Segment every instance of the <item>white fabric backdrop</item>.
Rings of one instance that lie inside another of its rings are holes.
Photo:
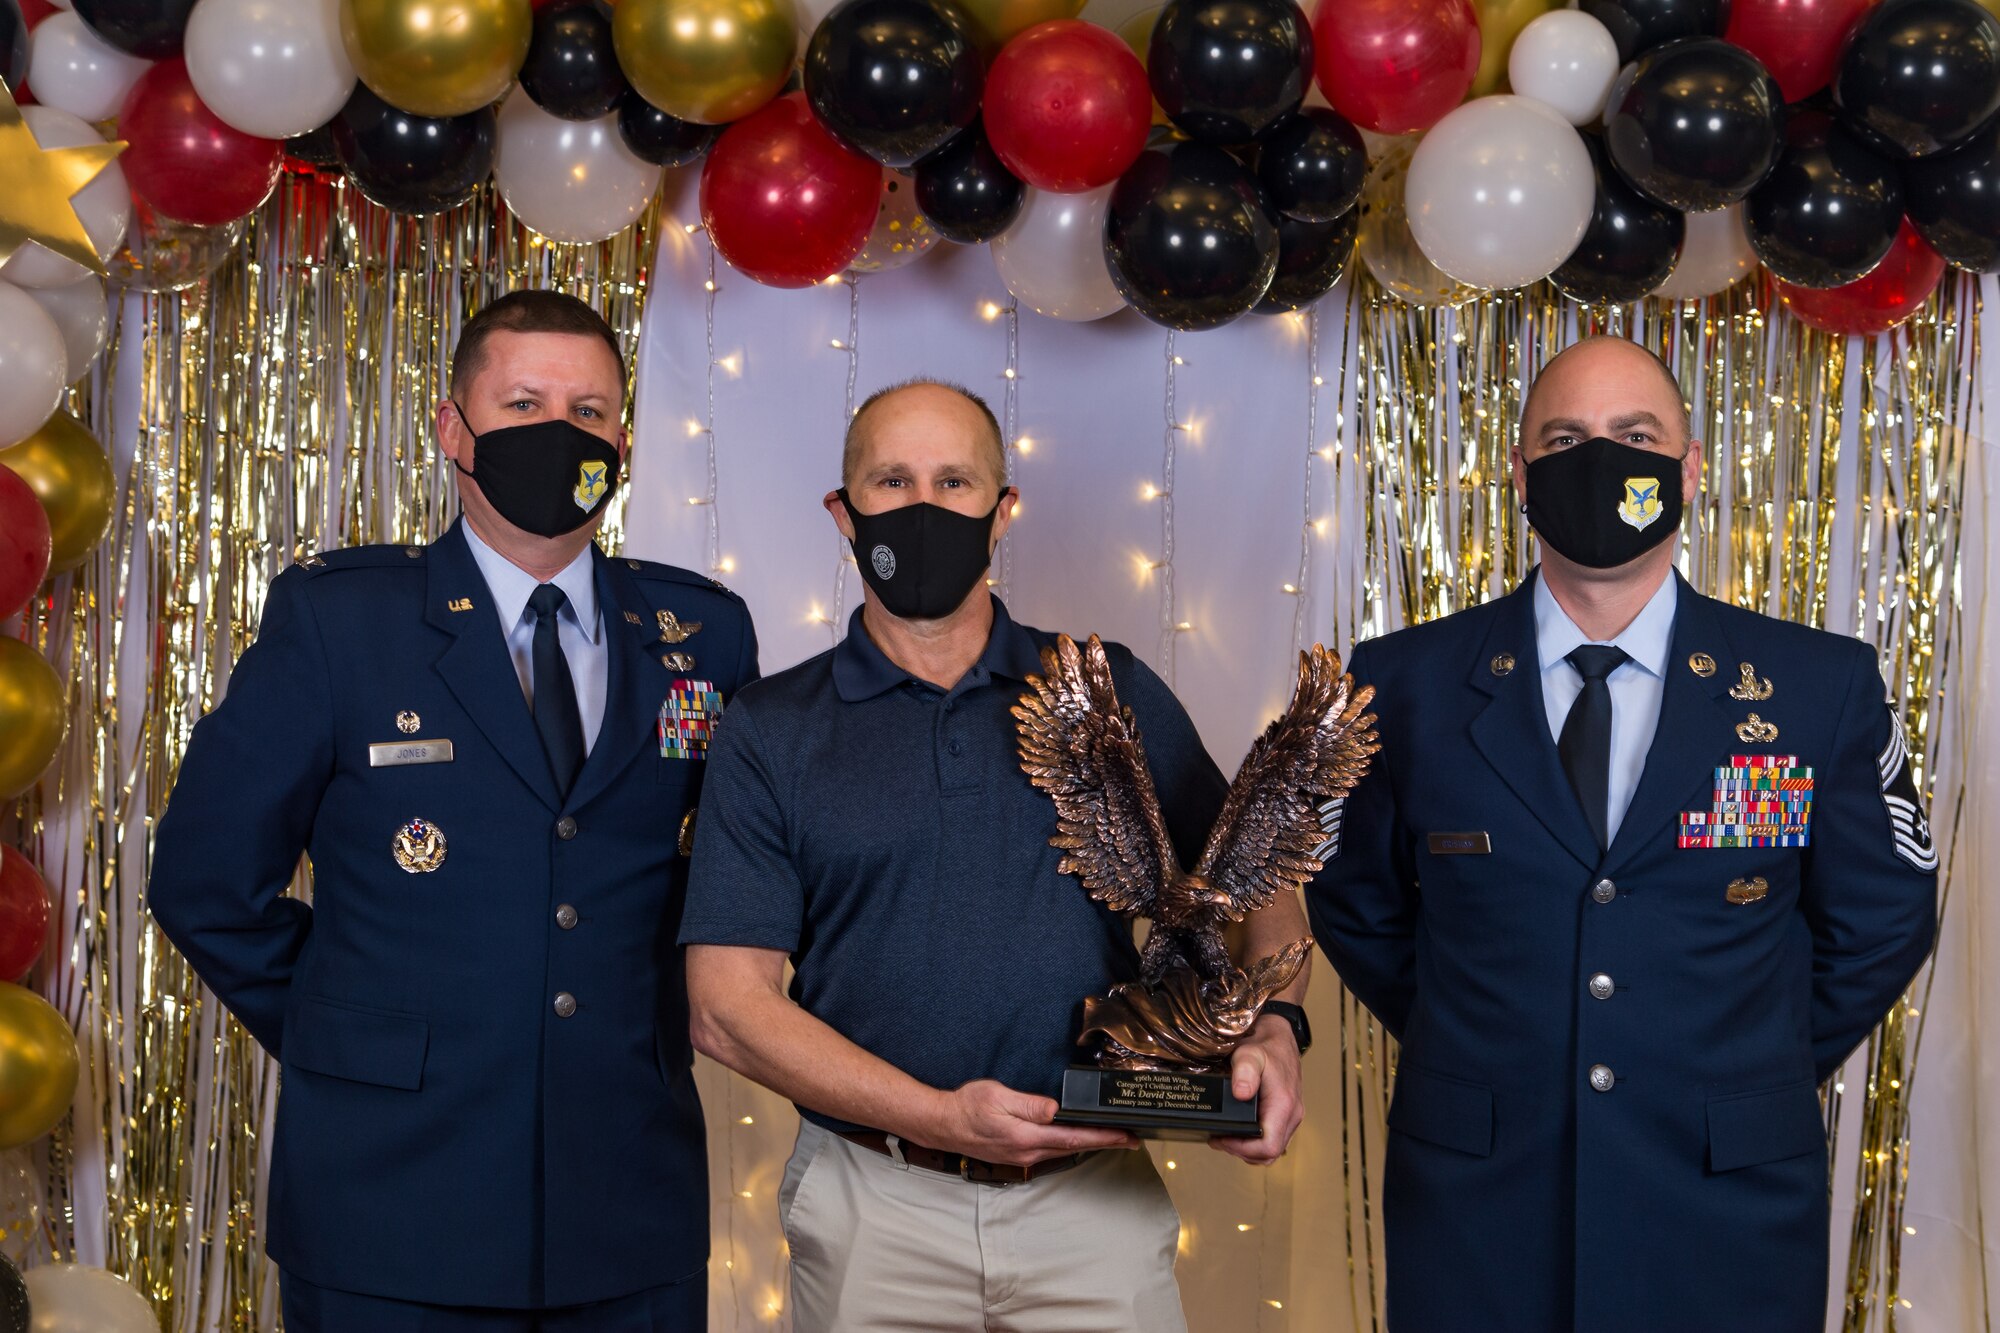
[[[1338,315],[1325,322],[1316,438],[1306,437],[1310,379],[1302,321],[1260,318],[1177,340],[1179,440],[1175,491],[1174,613],[1162,618],[1162,504],[1141,489],[1162,484],[1166,333],[1128,312],[1096,324],[1064,325],[1023,312],[1019,340],[1019,429],[1035,446],[1017,462],[1024,504],[1007,568],[1009,607],[1028,624],[1119,639],[1162,667],[1162,623],[1188,622],[1172,639],[1174,682],[1214,757],[1228,771],[1289,690],[1297,598],[1284,585],[1304,583],[1304,637],[1345,649],[1357,570],[1344,555],[1355,502],[1351,467],[1338,494],[1332,465],[1313,452],[1351,433],[1340,423]],[[837,481],[850,363],[848,288],[771,291],[720,268],[714,308],[715,508],[688,502],[708,494],[708,437],[689,429],[707,418],[709,367],[706,239],[676,230],[661,249],[643,346],[627,549],[637,554],[707,569],[713,516],[726,582],[744,595],[757,619],[765,671],[776,671],[829,647],[860,594],[852,568],[841,583],[837,536],[818,501]],[[2000,1258],[1982,1233],[1982,1198],[2000,1199],[2000,1151],[1981,1138],[1981,1108],[2000,1105],[2000,1061],[1984,1052],[1978,1015],[2000,1012],[2000,984],[1982,964],[1996,931],[1979,897],[2000,793],[2000,760],[1977,744],[1917,1090],[1900,1328],[1944,1331],[1985,1326],[1985,1288],[2000,1275]],[[1197,1145],[1156,1148],[1187,1226],[1181,1281],[1196,1330],[1347,1329],[1367,1300],[1353,1290],[1342,1189],[1339,1054],[1329,1041],[1308,1062],[1308,1121],[1283,1164],[1260,1173]],[[912,374],[957,379],[1002,406],[1008,334],[985,308],[1008,298],[984,251],[946,249],[907,269],[860,282],[855,397]],[[710,1066],[703,1069],[715,1173],[712,1321],[718,1330],[783,1325],[784,1268],[774,1195],[796,1121],[784,1101]],[[1978,687],[1955,694],[1953,724],[1996,734],[1994,712],[1974,708],[2000,680],[1984,647],[1987,479],[1983,446],[1976,453],[1964,564],[1968,575],[1965,673]],[[1313,990],[1315,1025],[1333,1033],[1336,985],[1322,958]],[[683,223],[697,219],[691,175],[668,178],[669,207]],[[1836,1184],[1835,1284],[1845,1251],[1845,1178]],[[1302,581],[1299,542],[1309,515],[1319,524]],[[825,624],[840,599],[842,624]]]

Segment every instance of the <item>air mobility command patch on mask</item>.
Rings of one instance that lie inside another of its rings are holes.
[[[1814,784],[1814,769],[1800,766],[1796,755],[1734,755],[1727,766],[1716,768],[1711,809],[1680,814],[1679,821],[1679,848],[1707,848],[1809,847],[1810,821]]]
[[[1882,799],[1888,814],[1896,854],[1915,869],[1925,873],[1937,871],[1939,861],[1932,830],[1916,787],[1903,727],[1891,709],[1889,742],[1878,760]]]
[[[703,680],[684,679],[676,681],[661,707],[658,724],[661,757],[680,759],[705,759],[715,723],[723,712],[722,696],[711,683]]]

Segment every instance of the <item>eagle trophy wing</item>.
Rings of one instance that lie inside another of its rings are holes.
[[[1301,656],[1296,690],[1289,706],[1254,743],[1231,786],[1195,873],[1230,895],[1232,921],[1264,906],[1281,890],[1297,890],[1324,865],[1313,853],[1323,840],[1317,809],[1326,802],[1347,795],[1364,774],[1378,748],[1374,714],[1364,711],[1374,695],[1373,687],[1356,688],[1335,655],[1317,644]]]
[[[1063,853],[1061,871],[1078,875],[1090,896],[1120,913],[1148,914],[1164,886],[1181,871],[1169,838],[1133,714],[1118,703],[1103,642],[1094,634],[1083,649],[1067,635],[1042,650],[1043,675],[1029,677],[1030,690],[1014,708],[1022,767],[1034,785],[1050,795],[1056,807],[1058,831],[1049,844]]]

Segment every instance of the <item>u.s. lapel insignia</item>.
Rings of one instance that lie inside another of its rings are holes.
[[[1746,720],[1735,728],[1737,736],[1743,743],[1760,744],[1775,741],[1779,735],[1779,728],[1774,724],[1764,720],[1753,711]]]
[[[1624,485],[1624,497],[1618,510],[1620,519],[1636,530],[1643,531],[1662,516],[1663,508],[1658,495],[1662,484],[1658,478],[1626,478]]]
[[[1689,657],[1688,662],[1690,670],[1699,677],[1706,679],[1714,676],[1717,670],[1717,664],[1714,658],[1706,652],[1696,652]]]
[[[1729,690],[1730,698],[1740,701],[1754,701],[1759,702],[1772,698],[1774,687],[1768,678],[1759,679],[1751,662],[1740,663],[1741,681]]]
[[[1734,879],[1727,887],[1725,896],[1729,903],[1737,905],[1750,904],[1764,899],[1768,896],[1769,886],[1765,878],[1760,876]]]
[[[415,734],[421,727],[421,720],[419,714],[411,710],[401,710],[395,718],[397,729],[405,734]]]
[[[1491,659],[1489,666],[1491,673],[1496,677],[1506,677],[1514,671],[1516,664],[1516,660],[1513,654],[1504,652],[1496,655]]]
[[[696,660],[692,655],[682,652],[674,652],[662,655],[661,661],[664,666],[671,670],[679,672],[685,672],[693,670],[696,664]]]
[[[433,872],[443,864],[446,854],[446,842],[441,830],[425,819],[415,818],[397,831],[392,841],[392,853],[397,864],[409,874]]]
[[[588,511],[595,507],[606,491],[608,464],[602,461],[583,461],[579,468],[579,479],[573,491],[573,499],[579,509]]]
[[[448,610],[455,613],[469,612],[474,608],[470,598],[452,598],[448,603]]]
[[[643,624],[643,618],[636,613],[628,610],[623,613],[625,620],[629,623],[635,625],[639,625]]]
[[[698,808],[690,808],[684,816],[679,828],[677,847],[679,854],[684,858],[690,857],[693,849],[696,821]]]
[[[671,610],[661,610],[656,613],[660,629],[660,641],[669,644],[678,645],[700,632],[703,626],[699,621],[682,624]]]

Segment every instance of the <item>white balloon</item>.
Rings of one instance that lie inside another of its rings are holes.
[[[1588,124],[1603,111],[1608,93],[1620,70],[1615,39],[1598,19],[1580,11],[1564,9],[1543,14],[1526,25],[1517,36],[1509,54],[1509,82],[1514,93],[1543,101],[1575,125]]]
[[[158,1333],[158,1317],[145,1297],[130,1284],[102,1269],[65,1262],[32,1267],[23,1273],[32,1312],[32,1333]]]
[[[234,128],[264,138],[285,138],[312,131],[330,120],[344,105],[357,81],[342,41],[338,0],[197,0],[185,32],[185,57],[191,82],[203,103]]]
[[[125,174],[115,159],[70,200],[100,258],[109,259],[123,242],[130,222],[132,202]],[[46,288],[72,285],[93,274],[88,269],[33,242],[27,242],[0,269],[0,280],[24,287]],[[49,106],[29,105],[19,108],[26,126],[43,149],[79,147],[105,142],[103,136],[81,118]]]
[[[1671,300],[1695,300],[1718,293],[1754,271],[1759,262],[1749,240],[1743,221],[1743,207],[1740,203],[1718,210],[1687,214],[1684,241],[1674,269],[1652,295]]]
[[[151,63],[118,50],[93,33],[74,12],[52,14],[35,27],[31,40],[29,83],[38,102],[94,123],[116,116],[128,91]]]
[[[64,339],[56,322],[26,290],[0,281],[0,448],[7,448],[35,432],[57,408],[68,381]]]
[[[1112,281],[1103,248],[1104,220],[1114,182],[1087,192],[1065,195],[1028,187],[1020,216],[1007,230],[993,240],[990,247],[995,267],[1010,292],[1025,306],[1046,317],[1079,322],[1104,318],[1127,305]]]
[[[1476,99],[1449,112],[1415,147],[1405,184],[1405,200],[1410,228],[1419,248],[1439,269],[1459,281],[1494,290],[1516,288],[1546,277],[1574,251],[1589,223],[1595,198],[1595,175],[1589,153],[1576,129],[1552,109],[1534,99],[1504,95]]]
[[[563,120],[543,110],[518,87],[501,106],[494,176],[506,204],[527,227],[555,241],[596,242],[617,234],[639,218],[658,188],[663,169],[640,158],[627,147],[618,128],[616,113],[585,122]]]
[[[104,281],[94,276],[87,276],[69,286],[29,289],[29,293],[56,324],[64,343],[67,375],[71,382],[82,379],[107,344],[110,327],[110,313]]]

